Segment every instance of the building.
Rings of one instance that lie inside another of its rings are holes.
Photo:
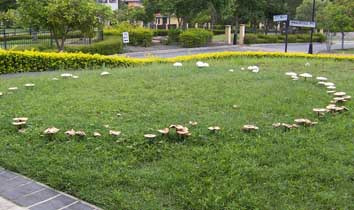
[[[128,7],[143,7],[143,3],[142,0],[122,0],[123,3],[124,1],[125,5],[126,3]]]
[[[118,0],[97,0],[98,3],[100,3],[108,5],[113,9],[111,10],[117,10],[118,8],[119,3]]]

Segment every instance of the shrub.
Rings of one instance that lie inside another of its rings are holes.
[[[179,42],[179,37],[182,32],[182,30],[178,29],[172,29],[168,31],[168,44],[177,43]]]
[[[106,39],[103,41],[97,42],[90,45],[80,46],[71,46],[65,47],[65,51],[70,52],[81,52],[85,53],[94,54],[111,55],[121,53],[123,50],[123,46],[121,38],[118,36],[106,36]]]
[[[301,53],[255,52],[230,52],[212,53],[179,57],[166,59],[153,58],[143,59],[130,58],[118,56],[93,55],[80,53],[56,53],[52,52],[50,53],[30,51],[8,51],[0,49],[0,74],[23,72],[31,72],[46,71],[64,69],[66,70],[71,69],[82,69],[95,68],[104,66],[109,68],[118,67],[125,67],[133,65],[153,63],[154,62],[164,63],[169,62],[178,62],[194,60],[213,59],[220,59],[236,57],[275,57],[298,58],[309,58],[327,59],[346,60],[354,62],[354,56],[350,55],[320,54],[313,55],[309,54]]]
[[[255,34],[246,34],[245,39],[245,44],[249,44],[266,43],[280,43],[285,41],[285,35],[275,35]],[[310,34],[289,34],[288,37],[288,42],[291,43],[299,42],[301,43],[305,42],[309,42],[310,38]],[[315,34],[313,38],[314,43],[315,42],[323,42],[327,39],[324,35],[320,34]]]
[[[151,46],[152,43],[153,33],[150,29],[141,28],[137,28],[135,29],[134,29],[129,32],[130,36],[130,44],[134,46],[142,46],[146,47]]]
[[[156,29],[158,30],[154,30],[153,33],[154,36],[168,36],[169,30],[161,29]]]
[[[191,29],[181,33],[179,38],[180,42],[183,47],[198,47],[205,46],[212,41],[213,33],[207,30],[199,29]]]

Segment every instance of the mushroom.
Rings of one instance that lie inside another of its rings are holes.
[[[328,94],[332,94],[336,92],[337,91],[331,90],[327,91]]]
[[[99,132],[95,132],[94,131],[93,136],[97,138],[102,136]]]
[[[337,88],[334,86],[327,86],[327,89],[331,90],[335,90]]]
[[[307,73],[302,73],[304,74],[300,74],[299,76],[304,78],[306,80],[308,78],[312,78],[313,76],[311,74]]]
[[[331,82],[325,82],[324,85],[327,86],[335,86],[335,84]]]
[[[177,62],[172,65],[175,67],[182,67],[184,65],[182,63],[178,62]]]
[[[68,73],[64,73],[60,75],[62,78],[71,78],[74,76],[72,74]]]
[[[116,137],[121,135],[121,132],[119,131],[110,130],[109,133],[111,136],[116,136]]]
[[[235,109],[239,109],[241,107],[238,105],[233,105],[234,110]]]
[[[291,76],[292,80],[296,81],[300,79],[299,78],[298,76]]]
[[[65,132],[66,135],[71,137],[75,136],[76,133],[75,130],[72,129]]]
[[[343,97],[347,94],[344,92],[335,92],[333,95],[336,97]]]
[[[56,78],[52,78],[52,81],[58,81],[60,79]]]
[[[158,130],[159,133],[163,135],[168,135],[170,130],[169,128],[166,128]]]
[[[19,130],[23,128],[27,123],[26,121],[21,121],[23,122],[13,122],[12,125],[13,125]]]
[[[27,122],[28,120],[28,118],[24,117],[21,117],[17,118],[13,118],[13,121],[16,122]]]
[[[60,129],[53,127],[49,128],[47,128],[43,133],[50,138],[51,138],[57,133],[61,130]]]
[[[181,125],[176,125],[175,127],[176,131],[184,130],[188,130],[189,129]]]
[[[343,98],[347,101],[351,100],[351,96],[343,96]]]
[[[313,112],[317,113],[318,116],[323,116],[328,110],[324,108],[315,108],[314,107]]]
[[[202,68],[209,67],[209,64],[207,63],[201,62],[203,61],[198,61],[196,64],[197,67]]]
[[[271,125],[275,128],[279,128],[282,124],[283,123],[275,123]]]
[[[189,124],[193,126],[199,125],[198,124],[198,122],[194,121],[189,121]]]
[[[334,102],[337,103],[343,103],[347,101],[345,98],[341,97],[337,97],[333,98]]]
[[[305,62],[305,66],[307,66],[307,67],[311,65],[308,61],[306,64]]]
[[[297,73],[293,72],[286,72],[285,75],[288,76],[292,76],[290,77],[295,76],[297,77]]]
[[[106,72],[103,72],[99,75],[103,76],[107,76],[111,74],[110,73],[105,71]]]
[[[246,69],[243,67],[241,67],[241,70],[244,71]]]
[[[246,132],[256,131],[260,129],[256,126],[254,125],[244,125],[242,128],[243,131]]]
[[[4,93],[0,92],[0,97],[4,95],[2,94]]]
[[[74,79],[78,79],[79,77],[80,76],[73,75],[72,78]]]
[[[211,126],[213,127],[208,127],[208,130],[215,133],[221,130],[222,129],[218,126]]]
[[[325,77],[317,77],[315,78],[319,81],[327,81],[329,79]]]
[[[314,125],[314,122],[310,121],[312,120],[306,119],[296,119],[294,120],[297,125],[309,126]]]
[[[151,140],[156,138],[156,135],[154,134],[146,134],[143,136],[147,139],[150,139]]]
[[[84,138],[86,135],[87,134],[83,131],[77,131],[76,130],[75,135],[81,138]]]
[[[11,87],[7,89],[10,91],[14,91],[18,90],[18,87]]]
[[[27,83],[29,84],[25,84],[24,87],[28,88],[32,88],[35,87],[35,84]]]
[[[260,69],[259,68],[258,66],[248,66],[250,67],[246,68],[254,73],[258,73]]]
[[[183,129],[181,130],[177,130],[177,134],[181,137],[184,138],[182,137],[187,137],[191,135],[191,133],[189,133],[188,129]]]
[[[229,69],[229,72],[234,72],[234,69]]]
[[[327,83],[323,81],[321,81],[316,84],[321,85],[325,85]]]

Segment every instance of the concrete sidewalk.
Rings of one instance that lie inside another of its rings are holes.
[[[99,210],[99,208],[69,195],[65,193],[55,190],[43,184],[34,181],[28,178],[13,172],[0,168],[0,210]]]

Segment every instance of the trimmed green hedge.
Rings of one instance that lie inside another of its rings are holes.
[[[90,44],[92,45],[76,46],[71,46],[65,47],[65,51],[68,52],[80,52],[92,54],[111,55],[121,53],[123,50],[123,44],[120,36],[106,36],[105,40],[95,43]]]
[[[245,44],[251,44],[270,43],[283,43],[285,40],[285,35],[275,35],[255,34],[246,34],[245,39]],[[310,38],[310,34],[289,34],[288,38],[288,42],[291,43],[300,43],[309,42]],[[326,37],[322,34],[314,34],[313,39],[314,42],[322,42],[326,41]]]
[[[163,29],[156,29],[158,30],[154,30],[153,33],[154,36],[168,36],[169,30]]]
[[[189,29],[191,30],[187,30],[181,33],[179,37],[180,44],[184,47],[190,48],[193,47],[198,47],[205,46],[212,41],[213,33],[207,30],[201,29]]]
[[[180,29],[172,29],[168,31],[168,40],[167,42],[168,44],[177,43],[179,42],[179,37],[182,32],[182,30]]]
[[[129,35],[130,41],[129,45],[138,46],[142,46],[146,47],[151,46],[152,42],[152,39],[154,34],[152,30],[140,27],[136,27],[125,23],[125,24],[120,25],[115,28],[109,28],[104,30],[104,35],[107,36],[122,36],[123,31],[124,32],[129,32]]]
[[[32,40],[32,36],[29,34],[19,34],[21,33],[14,35],[7,35],[6,37],[6,41],[24,40]],[[70,33],[69,33],[67,38],[70,39],[75,38],[79,38],[83,37],[81,33],[82,32],[72,32]],[[38,39],[51,39],[51,35],[49,33],[47,34],[43,34],[39,33],[37,36]],[[4,41],[4,39],[3,35],[0,34],[0,42]]]

